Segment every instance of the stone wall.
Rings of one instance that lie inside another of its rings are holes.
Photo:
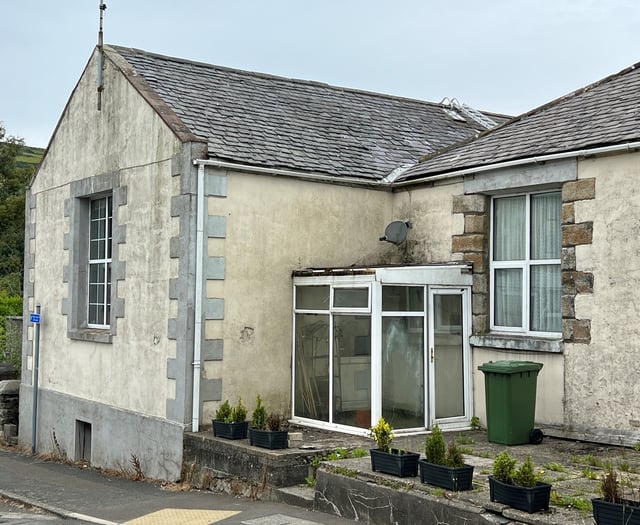
[[[477,335],[487,333],[489,328],[489,274],[488,270],[489,230],[489,197],[484,195],[459,195],[454,197],[452,214],[464,214],[464,234],[452,236],[452,253],[462,253],[463,260],[473,263],[472,315],[473,334]]]
[[[2,431],[3,437],[7,438],[15,436],[19,421],[19,398],[20,380],[8,380],[0,381],[0,431]]]
[[[562,193],[562,255],[561,262],[562,296],[562,316],[563,338],[564,342],[582,343],[589,344],[591,340],[591,319],[577,319],[575,311],[575,299],[578,294],[593,293],[594,280],[593,273],[576,271],[576,246],[581,245],[591,244],[593,236],[593,221],[575,223],[575,201],[590,200],[595,199],[595,179],[591,178],[563,184]]]

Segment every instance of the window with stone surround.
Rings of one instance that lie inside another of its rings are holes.
[[[103,196],[105,197],[91,199],[89,206],[89,230],[88,279],[87,326],[91,328],[108,328],[110,324],[111,294],[112,231],[112,196]]]
[[[492,198],[490,274],[491,278],[491,331],[540,335],[556,335],[562,332],[561,291],[561,191],[530,193],[496,197]]]
[[[67,336],[71,339],[105,343],[110,343],[116,332],[116,319],[124,316],[124,299],[118,298],[115,292],[117,282],[125,279],[126,263],[118,258],[119,246],[126,241],[126,225],[119,224],[117,210],[127,202],[127,187],[120,184],[119,174],[108,173],[72,182],[70,186],[70,197],[65,203],[65,216],[70,218],[70,230],[65,234],[64,245],[70,263],[64,267],[64,282],[68,283],[68,296],[62,299],[62,312],[67,318]]]

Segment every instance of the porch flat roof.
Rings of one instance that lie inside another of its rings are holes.
[[[409,269],[432,268],[441,268],[460,267],[461,270],[472,270],[472,263],[465,261],[450,261],[452,262],[430,263],[402,264],[394,265],[376,265],[345,267],[321,268],[309,268],[297,269],[292,271],[292,277],[340,276],[365,275],[372,275],[381,269]]]

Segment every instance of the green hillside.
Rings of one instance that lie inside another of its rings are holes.
[[[22,148],[20,155],[16,159],[16,168],[25,168],[30,166],[37,167],[41,160],[44,153],[44,149],[42,148],[32,147],[26,146]]]

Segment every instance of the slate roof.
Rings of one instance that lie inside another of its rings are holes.
[[[207,141],[209,157],[252,165],[292,169],[336,176],[380,180],[402,165],[415,164],[420,157],[476,135],[484,129],[475,122],[458,121],[445,113],[439,104],[337,87],[317,82],[290,79],[184,60],[117,46],[104,46],[108,56],[115,52],[125,59],[132,69],[124,72],[132,77],[142,77],[148,86],[175,114],[192,134]],[[506,121],[506,116],[487,114],[498,122]]]
[[[610,76],[513,119],[502,125],[485,132],[476,139],[451,147],[441,153],[424,157],[422,162],[406,171],[400,179],[407,180],[510,161],[557,153],[571,152],[604,146],[623,144],[640,139],[640,63]]]

